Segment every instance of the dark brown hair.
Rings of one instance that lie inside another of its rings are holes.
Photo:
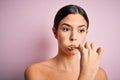
[[[79,6],[75,5],[68,5],[63,7],[57,12],[57,13],[54,20],[54,26],[56,30],[57,30],[60,22],[63,18],[70,14],[77,14],[78,13],[83,16],[87,23],[87,30],[89,26],[89,20],[87,15],[84,9]]]

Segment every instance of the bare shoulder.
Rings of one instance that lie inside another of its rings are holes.
[[[99,69],[96,76],[95,80],[108,80],[107,77],[107,75],[104,69],[103,68],[99,68]]]
[[[39,63],[33,64],[26,68],[25,72],[24,76],[25,74],[25,80],[45,80],[45,76],[47,76],[45,73],[46,68],[45,65],[46,64],[50,63],[48,62],[50,61],[43,61],[45,62],[41,62]]]
[[[25,80],[42,80],[43,78],[42,79],[41,69],[40,71],[41,67],[37,64],[34,64],[30,65],[30,66],[26,68],[25,73]]]

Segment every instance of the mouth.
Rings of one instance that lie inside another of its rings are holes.
[[[67,47],[69,48],[67,49],[72,50],[80,48],[75,45],[71,45]]]

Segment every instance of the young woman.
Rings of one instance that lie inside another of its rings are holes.
[[[54,20],[54,25],[52,29],[55,37],[57,39],[58,43],[58,55],[53,58],[46,61],[34,64],[28,67],[25,72],[25,79],[28,80],[107,80],[107,77],[105,71],[101,68],[99,66],[101,58],[101,56],[103,52],[102,48],[101,48],[96,49],[95,46],[95,45],[96,44],[87,42],[84,44],[85,39],[88,32],[89,22],[86,12],[80,7],[76,5],[69,5],[62,7],[57,13]],[[80,57],[79,59],[79,55],[80,53]]]

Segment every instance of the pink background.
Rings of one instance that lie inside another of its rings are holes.
[[[31,64],[45,60],[50,58],[56,55],[57,49],[57,42],[52,33],[53,20],[55,15],[58,10],[58,9],[67,4],[76,4],[81,6],[85,9],[88,14],[90,20],[90,24],[89,33],[86,41],[95,42],[98,46],[102,46],[104,48],[104,52],[101,63],[101,66],[106,70],[109,80],[120,80],[120,46],[120,30],[120,0],[65,0],[14,0],[0,0],[0,80],[24,80],[24,72],[25,68]]]

